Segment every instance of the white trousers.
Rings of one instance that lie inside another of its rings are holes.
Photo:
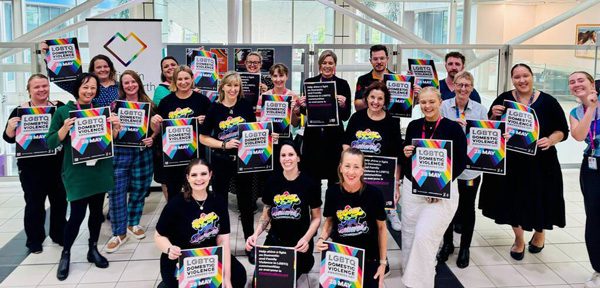
[[[436,259],[436,255],[444,234],[454,215],[457,209],[459,200],[459,195],[456,180],[451,183],[451,198],[446,200],[441,199],[435,203],[428,203],[425,197],[414,195],[412,193],[412,184],[410,179],[404,178],[401,190],[401,203],[402,211],[401,215],[402,227],[402,242],[401,261],[404,272],[402,278],[403,283],[408,287],[415,288],[433,288],[434,286]]]

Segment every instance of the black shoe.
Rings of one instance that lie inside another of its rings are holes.
[[[157,288],[167,288],[167,286],[165,282],[161,281],[158,285]]]
[[[255,265],[255,248],[253,248],[249,251],[247,251],[245,250],[246,255],[248,256],[248,260],[250,264]]]
[[[462,268],[460,269],[465,268],[468,266],[469,266],[470,254],[469,248],[460,248],[458,254],[457,260],[456,263],[457,267]]]
[[[88,262],[93,263],[94,263],[96,267],[101,268],[107,268],[109,265],[108,260],[98,252],[97,247],[97,243],[90,243],[88,252],[87,257]]]
[[[37,254],[39,254],[43,252],[43,248],[41,244],[29,244],[28,246],[27,244],[30,253]]]
[[[57,270],[57,279],[61,281],[65,280],[68,276],[69,272],[70,260],[70,251],[63,250],[61,256]]]
[[[462,224],[454,224],[454,230],[453,228],[454,232],[455,232],[459,234],[462,234]]]
[[[444,243],[438,253],[437,258],[438,262],[444,262],[448,260],[449,255],[451,255],[454,251],[455,248],[453,244],[448,244]]]
[[[511,257],[514,259],[519,261],[523,259],[524,257],[525,252],[525,248],[522,248],[524,249],[520,252],[516,252],[511,250],[510,253]],[[514,243],[513,246],[515,246]]]
[[[540,252],[544,249],[545,245],[545,244],[540,247],[538,246],[533,245],[533,240],[534,239],[530,240],[528,244],[529,244],[528,249],[530,253],[535,254]]]

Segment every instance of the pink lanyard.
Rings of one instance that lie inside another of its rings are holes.
[[[79,103],[77,102],[76,101],[76,105],[78,109],[78,110],[82,110],[82,109]],[[90,109],[93,108],[93,104],[91,102],[90,105]]]
[[[443,117],[439,116],[441,117],[437,120],[432,133],[429,139],[432,139],[434,134],[437,129],[440,122]],[[426,137],[426,133],[425,135],[426,130],[425,126],[425,122],[424,122],[422,128],[422,134],[421,138],[425,139]],[[425,121],[427,120],[423,120]]]
[[[590,125],[590,129],[588,132],[588,136],[590,137],[590,141],[591,155],[594,155],[595,153],[595,147],[594,140],[596,135],[598,111],[597,107],[595,108],[594,119]],[[585,115],[586,109],[587,111],[586,107],[583,107],[584,113]]]

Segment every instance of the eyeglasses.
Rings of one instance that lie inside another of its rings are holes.
[[[245,62],[249,65],[258,65],[262,63],[258,61],[257,61],[247,61]]]
[[[461,88],[468,88],[472,87],[472,84],[462,83],[459,83],[455,84],[456,87]]]

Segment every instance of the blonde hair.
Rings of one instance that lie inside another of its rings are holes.
[[[584,75],[587,79],[589,81],[593,84],[595,83],[595,81],[592,75],[585,71],[574,71],[576,72],[572,72],[569,76],[570,77],[575,74],[577,74],[579,73]]]
[[[223,87],[228,84],[236,82],[239,83],[240,89],[239,88],[238,99],[239,99],[244,96],[243,95],[242,82],[239,73],[238,73],[234,71],[229,71],[222,78],[218,87],[218,97],[217,102],[222,103],[223,100],[225,96],[224,94]]]
[[[432,93],[437,96],[441,103],[442,99],[441,94],[439,90],[436,88],[432,86],[428,86],[423,88],[422,88],[419,93],[419,97],[427,93]]]
[[[347,155],[352,155],[361,157],[361,161],[362,167],[363,169],[365,166],[365,160],[364,153],[360,150],[356,148],[349,148],[341,152],[340,163],[339,161],[337,172],[339,180],[339,184],[341,188],[344,183],[344,179],[341,170],[344,159]],[[359,191],[361,194],[364,189],[365,185],[364,178],[364,174],[360,176],[361,188]]]
[[[462,72],[458,72],[454,77],[454,83],[458,83],[456,82],[460,79],[465,79],[471,82],[472,86],[474,83],[474,78],[472,74],[470,72],[466,71],[460,71]]]
[[[190,67],[184,65],[180,65],[174,70],[171,83],[170,82],[169,89],[170,91],[175,92],[177,91],[177,87],[176,85],[178,74],[181,72],[185,72],[189,74],[191,76],[192,80],[192,85],[191,89],[193,89],[195,84],[194,79],[194,74]]]

